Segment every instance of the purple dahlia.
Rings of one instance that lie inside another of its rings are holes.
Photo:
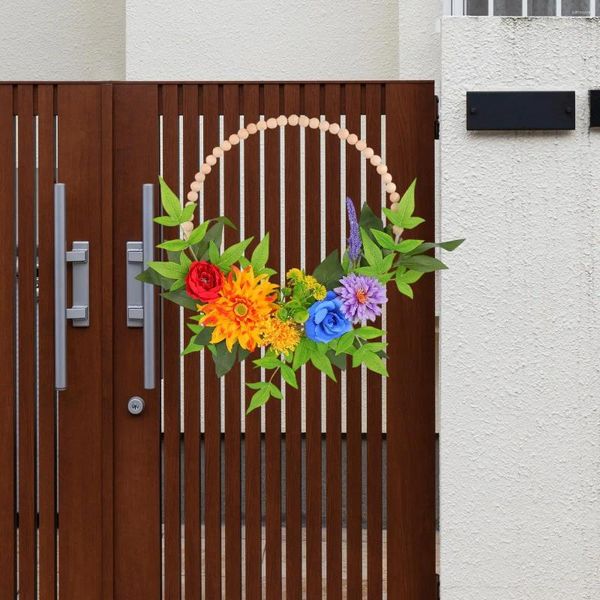
[[[339,297],[342,303],[341,309],[344,316],[355,324],[368,320],[374,321],[382,313],[382,305],[387,302],[386,290],[384,285],[380,283],[377,279],[367,276],[363,276],[352,273],[342,278],[340,281],[341,286],[334,290]]]

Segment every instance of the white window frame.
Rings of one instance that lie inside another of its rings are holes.
[[[455,16],[464,16],[465,14],[464,8],[467,0],[444,0],[444,10],[445,14]],[[596,0],[589,0],[590,17],[596,17]],[[562,0],[555,0],[556,6],[556,16],[562,16]],[[488,16],[494,16],[494,0],[488,0]],[[527,16],[528,2],[527,0],[522,0],[522,16]]]

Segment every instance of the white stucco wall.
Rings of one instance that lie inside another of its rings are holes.
[[[125,75],[125,21],[124,16],[125,0],[90,1],[56,0],[45,2],[38,0],[1,0],[0,5],[0,80],[92,80],[123,79]]]
[[[588,89],[600,86],[600,19],[449,19],[442,24],[442,227],[444,239],[466,235],[467,243],[448,260],[451,270],[444,275],[442,291],[441,430],[441,580],[443,600],[589,600],[600,598],[600,412],[600,131],[589,131]],[[577,130],[563,133],[467,133],[465,126],[465,94],[466,90],[575,90],[577,94]]]
[[[134,80],[144,79],[175,80],[181,79],[208,80],[371,79],[398,77],[398,0],[348,0],[342,3],[311,0],[292,2],[281,0],[209,0],[201,3],[185,0],[152,3],[145,0],[127,0],[127,78]]]

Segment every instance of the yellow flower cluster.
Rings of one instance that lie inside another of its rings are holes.
[[[305,275],[300,269],[294,268],[288,271],[287,274],[288,279],[292,280],[293,282],[303,284],[313,297],[318,301],[323,300],[325,297],[327,292],[325,287],[316,280],[316,278],[311,275]]]
[[[276,317],[271,317],[262,323],[260,335],[261,340],[260,345],[263,346],[270,345],[273,350],[278,354],[288,354],[294,350],[300,341],[301,337],[301,332],[298,325],[290,321],[282,321]]]

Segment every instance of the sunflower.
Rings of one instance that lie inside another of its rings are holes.
[[[251,265],[241,270],[234,266],[224,282],[218,298],[202,306],[204,314],[200,321],[204,326],[214,327],[210,343],[216,344],[225,339],[228,350],[232,351],[234,345],[237,341],[243,349],[253,351],[259,343],[262,324],[276,308],[275,303],[277,285],[269,282],[267,275],[255,276]]]
[[[278,354],[288,354],[294,350],[300,341],[301,335],[300,328],[296,323],[289,321],[281,321],[278,317],[274,316],[265,321],[261,330],[261,345],[270,345],[273,350]]]

